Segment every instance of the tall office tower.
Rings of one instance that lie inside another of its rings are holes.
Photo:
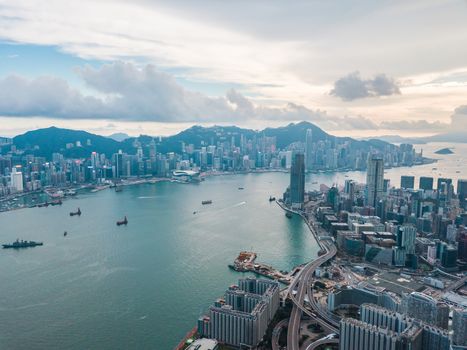
[[[455,308],[453,312],[452,325],[453,334],[452,338],[453,344],[460,346],[467,346],[467,308]]]
[[[121,178],[124,173],[123,154],[121,150],[119,150],[117,154],[116,152],[114,155],[115,171],[115,175],[113,175],[117,178]]]
[[[417,227],[409,225],[405,225],[400,227],[397,233],[397,246],[393,248],[393,264],[397,266],[407,266],[413,268],[417,268],[417,258],[415,254],[416,228]]]
[[[413,292],[405,296],[403,300],[403,308],[406,314],[409,316],[440,328],[446,329],[448,328],[449,314],[449,308],[446,304],[438,302],[430,296],[419,292]]]
[[[456,267],[456,263],[458,256],[458,248],[455,246],[447,246],[442,252],[440,259],[441,260],[441,264],[444,269],[455,269]]]
[[[440,190],[442,187],[442,183],[446,183],[448,188],[451,184],[452,186],[452,179],[446,178],[438,178],[437,183],[437,190]]]
[[[383,157],[375,155],[370,155],[368,158],[367,172],[366,189],[366,204],[374,208],[383,195],[384,179],[384,166]]]
[[[156,157],[156,143],[153,137],[152,139],[149,143],[149,156],[151,160],[151,161],[155,161]]]
[[[312,129],[307,129],[306,132],[306,140],[305,151],[306,159],[305,163],[306,167],[307,170],[311,170],[313,166],[313,153],[312,134]]]
[[[290,201],[291,207],[297,209],[301,209],[303,205],[304,200],[305,184],[305,174],[304,153],[296,153],[293,158],[290,174]]]
[[[433,190],[433,178],[431,177],[420,177],[419,182],[419,189],[428,190]]]
[[[406,189],[414,189],[414,183],[415,179],[414,176],[401,176],[401,183],[400,187]]]
[[[467,202],[467,179],[459,179],[457,185],[457,193],[461,206],[465,206],[465,205]]]
[[[397,237],[397,245],[403,248],[407,251],[406,252],[411,254],[415,253],[416,229],[416,227],[411,225],[403,225],[405,226],[401,226]]]
[[[17,171],[17,167],[13,167],[11,171],[10,178],[10,185],[18,192],[22,192],[23,190],[23,175],[21,171]]]
[[[234,347],[240,347],[255,348],[263,337],[267,329],[268,325],[274,316],[279,306],[280,295],[279,297],[280,287],[279,283],[272,281],[248,278],[239,280],[239,286],[232,286],[226,291],[224,300],[217,301],[210,309],[208,316],[201,317],[198,321],[198,332],[201,336],[214,338],[221,342]]]

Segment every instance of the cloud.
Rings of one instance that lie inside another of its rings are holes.
[[[102,113],[105,108],[105,104],[100,100],[91,96],[83,96],[78,90],[72,89],[65,80],[48,76],[41,77],[30,80],[19,76],[12,75],[0,80],[0,115],[16,117],[31,116],[51,116],[59,118],[88,117],[105,117]]]
[[[463,105],[456,108],[453,115],[451,117],[451,127],[452,131],[460,132],[463,131],[467,133],[467,105]]]
[[[394,79],[390,78],[383,74],[376,75],[373,79],[362,79],[359,72],[358,71],[350,73],[346,76],[339,79],[334,83],[334,87],[329,94],[340,98],[345,101],[349,101],[369,97],[374,97],[387,96],[395,94],[401,94],[398,86]]]
[[[440,131],[450,128],[448,123],[430,122],[424,120],[404,121],[387,121],[377,123],[371,118],[359,115],[332,115],[323,110],[309,108],[303,105],[289,102],[282,106],[272,107],[259,104],[234,89],[227,90],[225,96],[213,97],[184,88],[173,76],[157,70],[153,64],[141,67],[125,61],[102,65],[98,68],[87,66],[76,68],[76,72],[82,79],[90,91],[88,95],[70,86],[66,80],[49,76],[28,79],[13,75],[0,79],[0,116],[13,117],[45,117],[70,120],[82,119],[87,120],[108,120],[108,128],[116,127],[111,121],[182,123],[213,123],[222,122],[235,123],[254,121],[272,122],[291,121],[310,121],[327,130],[376,130],[381,128],[395,130]],[[467,106],[459,106],[452,117],[452,126],[465,127],[467,123]],[[379,86],[376,77],[372,84]],[[386,87],[379,87],[379,91],[385,91]]]
[[[429,131],[434,132],[434,131],[438,132],[446,130],[450,127],[449,123],[445,123],[438,121],[431,122],[424,120],[412,120],[410,121],[404,120],[400,121],[384,121],[378,125],[383,129],[394,130],[401,130],[422,131],[427,132]]]
[[[189,90],[180,85],[173,76],[159,71],[152,65],[147,65],[141,68],[132,63],[118,62],[110,64],[105,64],[98,68],[87,66],[76,69],[77,74],[81,77],[89,89],[95,91],[96,95],[86,95],[70,86],[65,80],[49,76],[30,79],[17,76],[9,76],[0,80],[0,115],[15,117],[38,116],[66,119],[100,119],[134,121],[173,122],[232,122],[251,119],[276,120],[286,120],[333,121],[325,112],[312,110],[300,105],[290,104],[275,108],[254,105],[253,101],[233,89],[228,90],[225,97],[210,97],[201,93]]]

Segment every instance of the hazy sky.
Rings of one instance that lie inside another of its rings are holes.
[[[44,1],[0,0],[0,135],[9,136],[34,128],[53,125],[84,129],[103,134],[122,131],[131,134],[171,134],[193,124],[233,124],[246,127],[260,128],[285,124],[293,121],[308,120],[335,134],[358,136],[385,134],[432,134],[440,131],[467,130],[467,1],[270,1],[176,1],[122,1],[114,0]]]

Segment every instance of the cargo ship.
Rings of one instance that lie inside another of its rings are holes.
[[[13,249],[25,248],[29,247],[42,246],[43,244],[42,242],[28,241],[21,240],[17,239],[16,241],[10,244],[4,244],[2,245],[4,249],[12,248]]]
[[[212,204],[212,200],[204,200],[203,202],[202,200],[202,205]]]

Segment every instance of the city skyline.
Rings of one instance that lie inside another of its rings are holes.
[[[307,120],[336,133],[356,136],[391,134],[410,136],[462,131],[467,129],[467,110],[465,96],[467,89],[467,68],[462,60],[465,41],[467,4],[462,1],[432,1],[378,3],[363,1],[351,6],[300,2],[293,6],[261,2],[246,7],[244,2],[220,5],[209,1],[193,4],[183,1],[172,3],[140,1],[133,3],[111,1],[104,4],[48,2],[45,6],[37,2],[0,3],[3,25],[0,29],[0,120],[2,137],[18,134],[29,128],[39,128],[54,125],[76,129],[84,128],[105,134],[124,131],[134,136],[144,129],[154,135],[173,134],[191,125],[233,124],[260,129],[270,125],[276,126],[292,121]]]
[[[467,0],[442,0],[330,2],[299,0],[290,3],[273,0],[222,2],[214,0],[69,0],[0,0],[0,277],[0,348],[46,349],[303,350],[467,350],[467,16]]]

